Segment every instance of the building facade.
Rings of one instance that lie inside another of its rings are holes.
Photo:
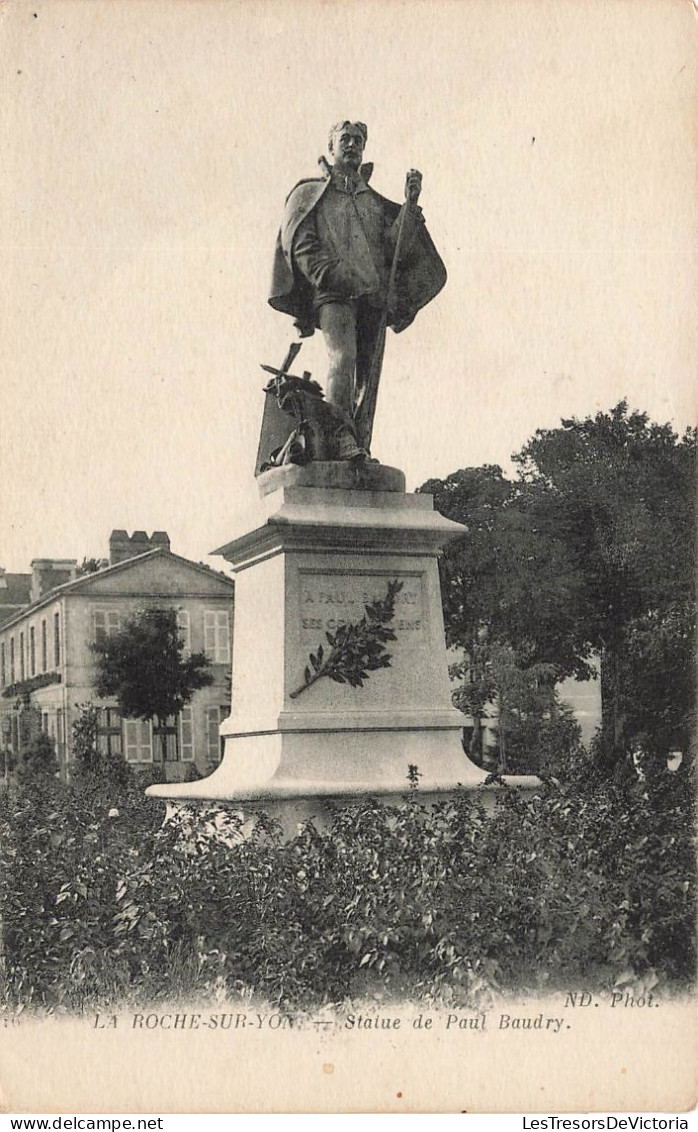
[[[86,702],[99,707],[100,731],[99,742],[103,751],[121,756],[137,770],[151,769],[154,777],[174,781],[189,777],[194,766],[199,774],[207,774],[221,761],[220,722],[229,714],[234,582],[226,576],[172,553],[165,532],[155,532],[150,538],[143,532],[112,532],[109,566],[78,576],[77,562],[35,560],[32,564],[31,601],[0,624],[0,743],[15,762],[22,742],[22,720],[29,714],[54,741],[63,777],[70,777],[72,727]],[[146,606],[175,608],[186,652],[204,652],[211,662],[212,685],[198,691],[177,720],[170,720],[164,742],[154,723],[121,718],[114,701],[98,700],[94,691],[95,657],[89,646],[121,628],[127,618]]]

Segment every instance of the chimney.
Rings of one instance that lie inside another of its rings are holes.
[[[132,557],[130,539],[127,532],[121,529],[116,529],[112,531],[109,540],[109,559],[110,565],[114,565]]]
[[[135,530],[131,537],[131,556],[141,555],[147,552],[151,549],[150,541],[146,532],[141,530]]]
[[[114,565],[156,549],[161,549],[169,553],[170,549],[170,540],[166,531],[156,531],[149,537],[145,531],[140,530],[134,531],[130,537],[124,529],[116,529],[111,532],[109,543],[109,557],[110,565]]]
[[[36,601],[58,586],[75,579],[77,571],[77,560],[73,559],[69,560],[65,559],[60,560],[52,559],[33,559],[30,565],[32,570],[30,600]]]
[[[169,554],[170,550],[170,540],[166,531],[154,531],[151,536],[150,540],[152,549],[160,548]]]

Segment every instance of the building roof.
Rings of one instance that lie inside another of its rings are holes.
[[[3,571],[0,575],[0,626],[2,626],[18,614],[25,607],[30,603],[32,574],[8,573]]]
[[[149,560],[160,558],[171,560],[186,567],[190,570],[227,586],[232,594],[235,587],[234,580],[225,574],[161,548],[158,548],[115,564],[81,576],[71,581],[61,584],[48,592],[36,601],[26,604],[20,610],[13,610],[10,616],[0,621],[0,627],[4,629],[64,595],[87,593],[100,581],[131,570]],[[14,577],[24,577],[24,575],[14,575]],[[31,581],[31,574],[27,576]]]

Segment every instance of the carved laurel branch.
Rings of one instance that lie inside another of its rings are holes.
[[[370,672],[391,666],[391,656],[386,650],[386,642],[396,640],[396,634],[389,624],[394,617],[396,596],[405,584],[397,579],[388,583],[386,598],[366,604],[364,615],[360,621],[341,625],[334,634],[326,632],[326,639],[330,650],[326,653],[322,643],[315,653],[310,653],[309,662],[304,671],[304,682],[289,695],[294,699],[322,678],[328,678],[338,683],[347,683],[353,687],[362,687]]]

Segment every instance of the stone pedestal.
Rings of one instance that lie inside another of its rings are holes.
[[[465,757],[461,744],[462,715],[451,706],[437,560],[441,547],[464,528],[434,512],[431,496],[405,494],[402,472],[372,464],[357,469],[344,463],[275,468],[258,478],[261,500],[243,535],[216,551],[233,564],[236,579],[232,711],[220,728],[226,742],[223,762],[210,777],[195,783],[150,787],[154,796],[255,802],[405,793],[409,765],[418,767],[420,794],[483,783],[486,775]],[[363,617],[365,603],[384,598],[393,579],[402,582],[391,624],[397,639],[386,644],[391,666],[370,673],[361,688],[323,678],[304,688],[304,673],[310,654],[329,650],[326,633]]]

